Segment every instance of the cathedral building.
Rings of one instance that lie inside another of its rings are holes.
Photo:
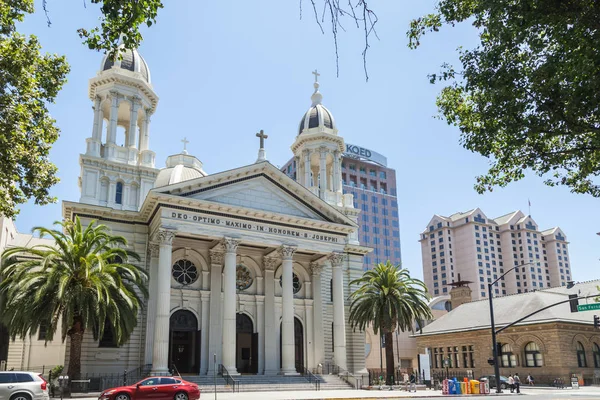
[[[364,256],[372,249],[359,245],[357,223],[359,212],[353,205],[353,196],[342,192],[341,156],[345,149],[344,139],[338,134],[332,114],[323,104],[316,73],[310,108],[305,113],[291,148],[298,165],[299,178],[296,182],[266,160],[263,131],[258,134],[261,145],[256,163],[213,174],[206,173],[200,160],[185,150],[166,159],[166,168],[158,169],[151,143],[151,118],[158,106],[158,97],[153,89],[149,67],[136,50],[125,50],[121,60],[114,62],[105,57],[98,74],[89,82],[89,95],[94,111],[92,132],[80,157],[80,200],[63,202],[63,218],[68,219],[81,218],[84,223],[97,220],[128,240],[129,247],[142,256],[142,264],[149,272],[149,299],[127,344],[116,348],[109,328],[100,341],[94,341],[91,333],[86,333],[82,350],[82,373],[112,372],[151,364],[153,373],[165,373],[174,365],[180,373],[211,374],[220,363],[233,375],[240,373],[295,375],[302,368],[317,370],[320,364],[337,365],[342,371],[365,372],[365,334],[349,328],[348,317],[350,281],[362,276]]]

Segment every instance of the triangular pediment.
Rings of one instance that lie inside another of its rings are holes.
[[[323,220],[323,218],[300,201],[282,190],[263,176],[258,176],[251,179],[245,180],[241,182],[237,182],[207,191],[188,196],[190,198],[235,206],[305,218]]]
[[[357,227],[355,223],[336,208],[328,204],[304,187],[293,180],[268,162],[264,162],[255,164],[155,189],[152,192],[179,196],[213,204],[230,206],[234,208],[259,211],[269,214],[347,225]]]

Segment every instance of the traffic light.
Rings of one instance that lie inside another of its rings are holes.
[[[600,329],[600,317],[596,315],[594,315],[594,328],[596,329]]]
[[[572,294],[568,296],[570,301],[569,300],[570,305],[570,309],[571,313],[576,312],[578,312],[578,304],[579,306],[578,295],[576,294]]]

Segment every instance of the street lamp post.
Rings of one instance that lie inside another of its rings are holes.
[[[490,313],[491,329],[492,337],[493,353],[494,369],[496,385],[496,393],[502,393],[500,382],[500,373],[498,359],[498,353],[496,336],[494,315],[493,302],[493,286],[506,275],[510,272],[519,268],[528,265],[532,265],[531,261],[530,263],[518,265],[508,270],[494,281],[488,284],[488,294]]]

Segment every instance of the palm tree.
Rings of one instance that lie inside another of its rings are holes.
[[[13,339],[18,336],[24,338],[42,327],[46,329],[46,341],[52,341],[60,322],[62,340],[70,338],[70,351],[68,372],[72,379],[79,379],[81,371],[81,349],[84,332],[91,328],[95,341],[103,336],[105,329],[110,329],[117,345],[121,345],[127,341],[136,326],[138,313],[147,295],[147,273],[139,267],[129,263],[129,261],[141,261],[139,255],[123,248],[128,244],[124,237],[111,235],[109,228],[93,221],[83,228],[78,216],[75,221],[55,222],[56,229],[37,227],[32,230],[41,236],[48,235],[54,239],[54,245],[38,245],[30,248],[16,247],[6,250],[2,255],[3,262],[0,272],[0,294],[3,298],[3,310],[2,321],[8,328]]]
[[[349,320],[353,329],[365,330],[366,326],[371,326],[375,334],[382,333],[385,337],[385,344],[387,385],[392,383],[394,374],[393,333],[397,328],[403,331],[412,330],[416,321],[433,318],[427,303],[429,297],[424,283],[416,278],[411,278],[409,271],[388,262],[384,264],[380,263],[372,269],[365,272],[361,278],[352,281],[349,285],[359,285],[359,288],[350,295],[351,303]]]

